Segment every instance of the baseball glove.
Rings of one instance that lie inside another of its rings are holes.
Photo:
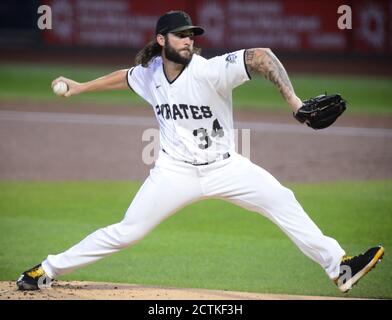
[[[328,127],[333,124],[336,120],[346,109],[346,101],[338,94],[334,94],[328,95],[324,94],[304,101],[302,107],[293,115],[297,120],[302,123],[306,123],[310,127],[316,130],[321,129]]]

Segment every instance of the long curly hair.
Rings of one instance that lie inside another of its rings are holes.
[[[156,57],[161,55],[162,53],[162,46],[158,44],[156,40],[151,41],[145,45],[145,47],[138,52],[135,57],[135,65],[139,65],[140,64],[144,67],[148,67],[149,64],[151,60],[152,60]],[[194,46],[193,51],[194,53],[200,55],[201,53],[201,48],[195,47]],[[167,35],[164,36],[166,43],[168,40]]]
[[[158,44],[155,40],[153,40],[146,44],[143,49],[140,50],[136,55],[135,60],[135,64],[137,65],[141,64],[143,67],[147,67],[150,61],[157,56],[161,55],[162,51],[162,46]]]

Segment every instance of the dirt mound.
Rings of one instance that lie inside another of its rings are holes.
[[[56,281],[51,288],[40,291],[19,291],[16,289],[15,282],[7,281],[2,281],[0,284],[0,300],[82,300],[86,299],[91,300],[189,300],[327,300],[344,299],[342,298],[317,296],[283,295],[281,294],[267,294],[244,292],[214,290],[183,288],[169,288],[163,287],[128,284],[104,283],[91,282],[65,281]]]

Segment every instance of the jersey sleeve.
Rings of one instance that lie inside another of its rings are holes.
[[[206,69],[207,74],[209,79],[212,83],[216,89],[222,92],[229,91],[242,84],[246,81],[251,79],[245,64],[245,50],[240,50],[233,52],[229,53],[209,59],[207,63],[208,65]]]
[[[144,68],[140,64],[129,69],[127,73],[127,82],[129,87],[141,97],[149,103],[153,104],[151,97],[151,91],[150,86],[151,80],[149,80],[149,72],[148,68]]]

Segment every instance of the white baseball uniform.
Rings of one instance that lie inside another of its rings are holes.
[[[57,255],[49,255],[42,265],[49,277],[54,278],[72,271],[137,242],[161,222],[184,206],[201,199],[210,198],[224,199],[252,211],[260,213],[279,226],[304,254],[321,265],[332,280],[339,275],[340,260],[345,253],[336,240],[324,235],[308,216],[297,201],[292,191],[283,186],[269,173],[246,158],[235,152],[232,109],[232,90],[249,79],[244,59],[245,49],[209,59],[194,55],[188,66],[171,82],[166,78],[161,57],[155,58],[147,68],[138,65],[128,71],[127,80],[130,87],[153,107],[160,127],[160,138],[161,150],[153,169],[133,200],[122,221],[96,231],[68,250]]]

